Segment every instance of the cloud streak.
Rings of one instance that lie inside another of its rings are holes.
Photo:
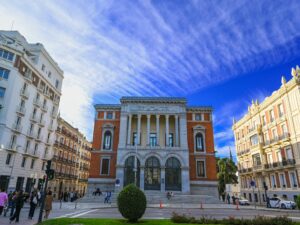
[[[154,96],[179,95],[183,96],[234,77],[262,67],[268,67],[286,60],[285,55],[280,55],[282,51],[288,52],[291,58],[299,56],[299,51],[293,51],[291,46],[295,47],[299,38],[300,16],[300,5],[299,1],[282,2],[278,1],[239,1],[237,5],[235,1],[190,1],[88,1],[62,1],[58,3],[54,1],[2,1],[0,5],[1,20],[0,25],[2,29],[8,29],[13,20],[16,28],[31,42],[42,42],[53,57],[65,71],[61,109],[61,114],[66,120],[71,121],[91,138],[94,111],[92,107],[93,103],[116,102],[121,95],[143,95]],[[216,122],[222,125],[222,120]]]

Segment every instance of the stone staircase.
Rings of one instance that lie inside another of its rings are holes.
[[[163,204],[202,204],[215,204],[221,203],[219,199],[218,198],[214,196],[204,195],[196,195],[177,193],[175,192],[173,196],[171,199],[167,199],[166,193],[148,191],[144,191],[147,199],[147,203],[150,204],[159,204],[161,200]],[[87,203],[104,203],[105,194],[100,196],[85,196],[82,200],[81,198],[80,202]],[[114,192],[113,191],[111,199],[111,203],[116,203],[116,201],[118,193]]]

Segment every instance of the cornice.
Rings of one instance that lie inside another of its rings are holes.
[[[95,104],[94,107],[96,110],[104,110],[102,109],[108,110],[106,109],[111,110],[119,110],[121,109],[121,105],[119,104]]]
[[[120,101],[122,104],[127,103],[156,103],[173,104],[186,104],[187,102],[186,98],[180,97],[145,97],[125,96],[121,98]]]

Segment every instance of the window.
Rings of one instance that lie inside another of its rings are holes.
[[[34,154],[35,156],[38,150],[38,144],[36,142],[34,149]]]
[[[287,137],[288,136],[288,132],[286,124],[284,124],[281,126],[282,132],[283,137]]]
[[[197,121],[201,121],[202,119],[202,114],[198,113],[196,114],[195,115],[195,120]]]
[[[273,139],[276,140],[278,139],[278,137],[276,129],[273,129],[272,132]]]
[[[22,168],[24,168],[26,164],[26,157],[23,157],[21,165]]]
[[[174,146],[174,142],[173,135],[172,133],[169,133],[169,146],[172,147]]]
[[[14,54],[10,52],[3,49],[0,49],[0,57],[7,60],[12,61],[13,61]]]
[[[266,123],[266,116],[263,115],[262,118],[262,122],[264,126]]]
[[[102,158],[101,163],[101,175],[109,175],[109,171],[110,159],[106,158]]]
[[[0,87],[0,98],[3,97],[4,97],[6,89],[2,87]]]
[[[196,151],[202,151],[202,152],[204,151],[204,147],[203,134],[201,133],[197,133],[196,138],[195,136],[196,140]]]
[[[293,159],[293,155],[292,150],[289,146],[287,149],[286,147],[286,156],[287,160],[292,160]]]
[[[11,161],[12,154],[8,153],[7,156],[6,161],[6,165],[9,165]]]
[[[205,161],[199,160],[198,159],[196,163],[198,164],[196,165],[197,171],[197,177],[203,177],[207,176],[205,174]]]
[[[112,112],[108,112],[106,115],[106,119],[113,119],[113,113]]]
[[[275,118],[274,113],[274,111],[272,110],[270,110],[270,121],[273,122]]]
[[[41,170],[44,171],[45,169],[45,161],[44,163],[43,161]]]
[[[276,154],[277,158],[277,162],[282,162],[282,156],[280,151],[277,151]]]
[[[12,135],[11,139],[10,148],[10,149],[14,149],[17,137],[16,135]]]
[[[58,88],[59,84],[59,82],[60,81],[56,80],[55,85],[56,88]]]
[[[110,148],[111,150],[111,143],[112,135],[110,131],[105,131],[104,136],[103,149],[109,150]]]
[[[285,188],[286,186],[285,178],[284,174],[280,174],[280,182],[282,187]]]
[[[259,153],[257,154],[256,154],[252,156],[253,160],[253,164],[256,166],[262,165],[261,164],[261,158]]]
[[[34,168],[35,160],[36,159],[32,159],[30,168],[33,169]]]
[[[282,117],[284,113],[283,106],[284,105],[280,104],[279,103],[278,108],[279,117]]]
[[[27,152],[30,146],[30,140],[27,140],[26,143],[25,152]]]
[[[250,137],[251,145],[252,146],[254,146],[258,144],[258,135],[256,134]]]
[[[4,68],[0,67],[0,78],[6,79],[7,80],[9,76],[10,71]]]
[[[156,133],[150,133],[150,146],[152,147],[157,145],[157,140]]]
[[[296,175],[294,171],[293,171],[291,172],[290,173],[291,187],[294,188],[292,187],[297,187],[298,185],[297,184],[297,180]]]
[[[269,165],[270,164],[274,163],[273,162],[272,153],[268,153],[267,156]]]
[[[276,188],[276,184],[275,175],[271,175],[271,186],[274,188]]]
[[[42,64],[42,69],[41,67],[42,71],[45,71],[45,66],[46,65]]]
[[[51,78],[51,71],[49,71],[48,74],[48,78]]]
[[[137,134],[135,131],[133,134],[133,145],[134,147],[137,143]]]

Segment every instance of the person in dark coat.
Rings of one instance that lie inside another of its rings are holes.
[[[10,219],[10,223],[15,220],[16,224],[17,223],[19,222],[19,218],[22,207],[23,209],[24,202],[24,198],[23,191],[21,190],[17,192],[15,200],[15,210],[14,214]]]
[[[28,219],[32,219],[34,215],[35,209],[37,207],[38,201],[38,196],[36,191],[33,191],[30,198],[30,208],[28,216]]]

